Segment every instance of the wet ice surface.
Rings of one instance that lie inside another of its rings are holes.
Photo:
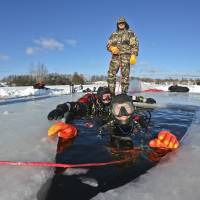
[[[54,108],[59,103],[69,100],[75,100],[79,97],[73,97],[69,95],[67,96],[57,97],[38,101],[26,102],[0,106],[0,125],[1,129],[0,144],[0,160],[15,161],[54,161],[56,148],[56,142],[49,141],[47,138],[47,129],[51,124],[46,117],[49,111]],[[4,166],[0,166],[0,172],[1,176],[0,185],[0,200],[28,200],[37,199],[37,192],[45,181],[53,172],[52,168],[36,167],[24,167]]]
[[[200,176],[199,167],[200,161],[199,157],[200,149],[200,139],[199,132],[200,112],[199,109],[188,131],[189,137],[185,139],[184,144],[177,152],[169,154],[160,164],[150,170],[145,174],[119,188],[98,194],[94,199],[142,199],[146,200],[159,199],[175,199],[194,200],[199,199],[200,193],[198,188],[200,183],[199,174]],[[54,161],[55,156],[56,144],[46,138],[47,130],[51,123],[46,120],[46,116],[50,110],[58,104],[68,100],[74,100],[78,98],[77,96],[63,96],[32,102],[27,102],[0,106],[0,125],[1,129],[0,150],[0,160],[25,161]],[[1,166],[0,169],[1,178],[0,183],[0,200],[34,200],[38,198],[38,192],[53,174],[53,169],[41,167],[36,168],[30,167]],[[188,95],[181,94],[173,95],[165,93],[161,94],[155,93],[145,93],[146,96],[154,97],[160,103],[169,103],[193,105],[199,105],[200,96],[192,94]],[[84,175],[87,171],[77,169],[75,173]],[[84,181],[96,185],[95,180],[81,179]],[[73,174],[73,170],[67,170],[65,173]]]

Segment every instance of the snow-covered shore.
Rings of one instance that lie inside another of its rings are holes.
[[[58,86],[48,86],[46,87],[50,89],[35,89],[34,90],[32,86],[16,87],[1,87],[0,90],[0,100],[3,99],[14,98],[25,97],[52,96],[58,96],[63,95],[70,94],[70,86],[68,85],[60,85]],[[140,82],[139,88],[137,85],[137,89],[134,89],[135,86],[134,83],[130,85],[129,91],[133,91],[142,92],[148,90],[155,89],[167,92],[170,85],[164,84],[157,84],[144,82]],[[196,85],[179,85],[182,86],[187,87],[190,89],[189,93],[200,93],[200,86]],[[90,85],[83,85],[83,90],[89,88],[90,88],[92,91],[94,87],[98,88],[100,86],[104,86],[108,84],[106,82],[102,82],[101,85],[96,84]],[[75,87],[76,92],[82,92],[82,91],[78,85],[73,86]],[[117,85],[116,90],[120,90],[117,83]]]
[[[158,84],[152,83],[142,82],[141,85],[142,91],[144,91],[150,89],[156,89],[166,91],[168,91],[168,88],[172,85],[166,84]],[[200,93],[200,85],[185,85],[179,84],[179,86],[186,87],[190,88],[189,89],[189,92],[192,93]]]
[[[23,97],[40,96],[48,96],[46,95],[53,96],[58,96],[63,95],[70,94],[70,86],[68,85],[58,85],[54,86],[47,86],[48,89],[35,89],[31,86],[17,87],[1,87],[0,90],[0,99],[15,98]],[[94,85],[84,85],[83,88],[83,90],[87,88],[93,89]],[[76,86],[75,84],[74,88],[76,91],[77,92],[81,92],[81,91],[78,85]]]

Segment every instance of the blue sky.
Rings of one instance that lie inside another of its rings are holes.
[[[31,66],[41,63],[46,65],[49,72],[68,73],[78,72],[85,74],[107,74],[111,54],[105,48],[109,36],[116,28],[116,21],[120,16],[124,16],[137,35],[140,43],[140,50],[136,65],[132,69],[132,74],[141,76],[146,75],[152,77],[152,76],[163,77],[171,75],[195,75],[200,76],[200,6],[200,1],[196,0],[126,0],[122,1],[116,0],[49,0],[0,0],[0,23],[1,27],[0,36],[0,77],[12,74],[30,73]]]

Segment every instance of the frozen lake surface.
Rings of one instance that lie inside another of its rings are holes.
[[[192,122],[187,132],[188,136],[183,142],[183,144],[177,152],[171,153],[165,158],[159,164],[137,179],[119,188],[98,194],[94,199],[113,199],[155,200],[159,199],[189,200],[187,199],[195,200],[199,199],[200,193],[199,189],[200,179],[200,173],[199,168],[200,160],[199,156],[200,152],[200,137],[199,133],[200,111],[198,107]],[[9,104],[0,106],[0,124],[1,128],[0,153],[0,160],[19,161],[54,161],[56,149],[56,142],[53,142],[47,138],[47,129],[52,123],[46,119],[48,112],[54,108],[57,104],[78,99],[81,94],[72,95],[68,95],[35,101]],[[31,167],[0,166],[1,179],[0,182],[0,200],[33,200],[38,199],[38,192],[44,184],[54,173],[54,169],[41,167],[36,168]],[[159,104],[165,106],[175,104],[184,106],[189,109],[195,106],[199,106],[200,99],[200,95],[196,94],[158,93],[142,93],[138,94],[155,98]],[[82,169],[76,169],[67,171],[70,173],[87,173]]]

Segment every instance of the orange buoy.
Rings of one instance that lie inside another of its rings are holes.
[[[56,135],[56,134],[60,137],[64,138],[65,139],[70,139],[77,136],[77,131],[76,127],[75,127],[71,124],[67,124],[63,122],[58,122],[54,124],[48,129],[48,136],[51,137]]]

